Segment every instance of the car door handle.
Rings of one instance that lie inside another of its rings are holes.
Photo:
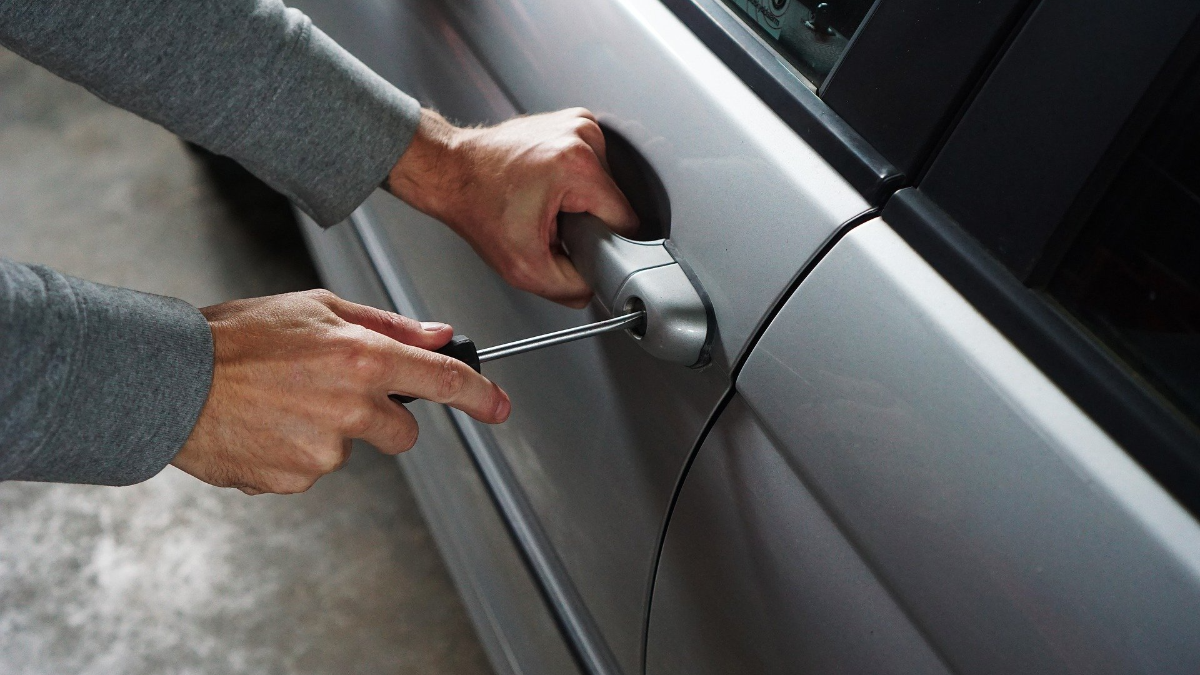
[[[702,293],[667,249],[664,240],[645,242],[630,240],[613,233],[601,220],[589,214],[559,214],[559,236],[573,263],[594,291],[598,302],[612,315],[640,310],[647,312],[645,322],[630,333],[647,352],[660,359],[685,366],[700,367],[708,363],[710,340],[711,312]]]

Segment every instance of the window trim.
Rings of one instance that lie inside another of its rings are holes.
[[[823,101],[861,134],[908,177],[907,185],[913,183],[977,86],[1037,0],[990,0],[985,3],[938,3],[892,0],[877,3],[819,92]]]
[[[910,183],[917,170],[925,164],[956,117],[966,97],[1005,43],[1018,18],[1034,0],[998,0],[981,11],[972,3],[951,3],[934,6],[923,0],[876,1],[840,59],[826,79],[819,94],[786,62],[786,58],[765,42],[756,29],[720,0],[662,0],[663,4],[766,103],[780,118],[829,162],[871,205],[880,206],[890,194]],[[903,119],[896,120],[887,106],[877,105],[880,91],[897,95],[912,92],[921,99]],[[906,51],[905,67],[882,74],[873,64],[894,58],[897,46],[916,42],[921,49]],[[947,27],[959,27],[961,33],[951,35]],[[865,137],[848,120],[869,132]]]
[[[790,67],[785,65],[775,51],[762,42],[755,31],[718,0],[662,0],[663,4],[671,11],[791,128],[810,145],[861,194],[872,204],[879,204],[903,184],[904,178],[901,172],[881,155],[859,134],[834,113]]]

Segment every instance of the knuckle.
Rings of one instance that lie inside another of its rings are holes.
[[[574,161],[590,166],[596,163],[597,159],[594,151],[591,145],[581,139],[570,144],[570,155]]]
[[[505,271],[503,277],[507,283],[516,288],[528,291],[533,291],[537,286],[537,278],[532,272],[528,264],[522,262],[515,264]]]
[[[382,312],[381,317],[384,324],[391,329],[402,332],[413,331],[420,331],[420,323],[413,318],[389,312]]]
[[[595,160],[595,156],[590,146],[581,139],[576,138],[571,141],[562,145],[559,151],[559,157],[560,161],[574,168],[579,168],[584,166]]]
[[[529,256],[514,255],[508,260],[502,275],[506,282],[522,290],[531,290],[537,287],[546,276]]]
[[[461,363],[448,357],[444,357],[439,360],[436,387],[439,397],[444,400],[454,399],[463,389],[465,379],[460,367]]]
[[[601,135],[602,131],[598,123],[591,119],[585,118],[580,118],[576,120],[574,127],[577,134],[581,136],[590,135],[594,136]]]
[[[303,467],[305,475],[314,475],[318,476],[327,474],[335,471],[341,466],[342,460],[341,454],[331,449],[312,453],[307,457]]]
[[[372,421],[372,416],[365,406],[353,405],[341,412],[339,422],[340,430],[347,436],[351,438],[360,438],[370,430]]]
[[[373,382],[379,379],[383,373],[383,367],[379,360],[373,355],[360,355],[353,363],[354,373],[359,381]]]
[[[337,295],[327,289],[320,288],[306,291],[303,292],[304,295],[323,304],[329,304],[338,300],[339,299]]]
[[[272,483],[272,488],[268,491],[278,494],[296,494],[305,492],[315,484],[317,477],[299,476],[284,476],[273,479]]]
[[[343,365],[344,369],[356,382],[373,382],[383,375],[384,366],[375,349],[368,343],[358,336],[349,340],[342,350],[345,361]]]

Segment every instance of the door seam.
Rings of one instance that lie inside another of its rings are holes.
[[[745,362],[772,322],[803,281],[838,242],[856,227],[877,217],[881,211],[877,208],[870,208],[848,220],[840,226],[789,284],[774,304],[739,355],[730,374],[730,385],[710,414],[688,455],[676,481],[660,529],[644,603],[640,673],[645,675],[647,666],[649,632],[654,590],[670,521],[690,469],[714,426],[736,393],[737,379]]]

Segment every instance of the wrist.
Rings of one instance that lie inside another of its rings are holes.
[[[432,110],[422,109],[420,123],[407,149],[389,172],[385,185],[389,192],[420,211],[445,221],[454,198],[468,181],[467,163],[462,160],[466,130],[456,127]]]

